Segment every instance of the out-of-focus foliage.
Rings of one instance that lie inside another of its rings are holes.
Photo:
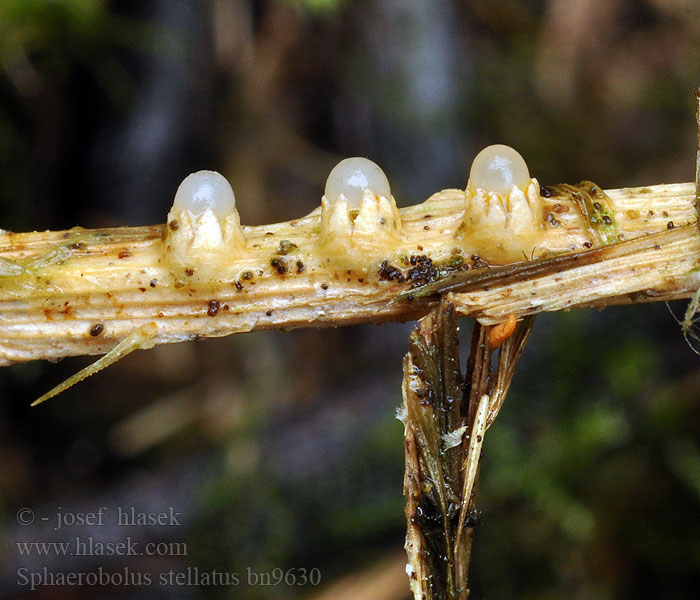
[[[696,137],[692,89],[700,84],[700,4],[665,0],[436,2],[244,0],[115,2],[8,0],[0,2],[0,227],[10,230],[162,222],[178,183],[189,171],[217,168],[232,180],[244,224],[257,224],[295,218],[317,207],[328,170],[345,155],[367,155],[385,168],[400,206],[421,201],[434,190],[465,186],[470,160],[483,145],[506,142],[523,153],[532,174],[545,183],[591,179],[605,188],[693,180]],[[36,411],[27,404],[90,360],[67,360],[58,366],[34,362],[0,370],[0,597],[17,597],[15,540],[63,541],[62,535],[106,535],[100,528],[53,532],[17,525],[15,513],[27,505],[40,514],[121,506],[183,512],[183,527],[130,530],[144,541],[187,542],[189,555],[134,560],[126,557],[52,557],[51,568],[67,571],[216,569],[237,572],[319,567],[334,599],[360,597],[346,575],[393,598],[407,597],[403,558],[395,555],[403,540],[401,425],[395,419],[408,326],[267,333],[163,347],[131,357]],[[665,307],[649,305],[539,317],[505,405],[485,440],[479,504],[484,516],[475,533],[472,577],[474,598],[694,598],[700,586],[700,366]],[[324,589],[287,586],[157,587],[115,589],[113,597],[317,597]],[[95,597],[94,591],[60,588],[65,598]],[[392,565],[379,584],[374,565]],[[23,558],[38,570],[47,560]]]
[[[64,59],[83,56],[91,48],[98,50],[103,47],[107,30],[105,23],[110,17],[105,2],[84,0],[5,0],[0,7],[0,56],[7,71],[11,73],[14,67],[23,68],[14,61],[23,61],[26,67],[36,67],[38,53],[57,56],[63,54]],[[32,64],[26,64],[31,59]]]
[[[15,226],[31,215],[31,206],[28,200],[31,194],[29,165],[46,149],[32,149],[33,128],[38,126],[25,103],[35,103],[41,94],[51,95],[55,88],[67,79],[76,64],[91,66],[94,74],[114,91],[121,86],[123,73],[116,62],[110,60],[105,48],[116,32],[105,2],[84,0],[4,0],[0,5],[0,71],[3,76],[0,80],[0,177],[0,205],[6,220],[6,226]]]
[[[308,9],[312,13],[320,15],[332,15],[344,5],[346,0],[281,0],[291,5]]]
[[[497,538],[509,537],[507,551],[475,544],[476,559],[486,580],[482,582],[484,593],[499,598],[509,598],[523,590],[520,580],[529,574],[527,588],[538,596],[559,597],[574,590],[583,597],[686,597],[700,582],[698,563],[700,519],[698,485],[700,471],[697,429],[700,418],[700,371],[696,367],[675,382],[666,363],[668,347],[660,335],[641,331],[646,317],[644,310],[615,308],[602,318],[608,323],[592,329],[582,313],[572,313],[557,319],[558,330],[534,339],[529,362],[524,364],[509,399],[509,409],[491,429],[483,470],[484,531]],[[499,560],[507,563],[515,575],[506,581],[488,567]]]

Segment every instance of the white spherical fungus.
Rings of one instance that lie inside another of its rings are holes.
[[[202,170],[188,175],[182,182],[177,190],[172,208],[173,212],[188,211],[194,215],[199,215],[209,208],[218,218],[224,218],[235,211],[235,195],[227,179],[217,172],[213,171]]]
[[[364,195],[364,190],[368,188],[377,195],[390,198],[391,194],[390,187],[387,177],[379,166],[366,158],[352,157],[340,161],[330,172],[326,182],[325,191],[326,198],[332,202],[344,197],[351,209],[359,209]]]
[[[505,145],[497,144],[486,147],[477,154],[472,164],[469,177],[470,185],[473,189],[483,189],[488,192],[494,192],[503,197],[507,196],[514,186],[525,189],[529,183],[530,177],[528,168],[522,156],[514,149]]]

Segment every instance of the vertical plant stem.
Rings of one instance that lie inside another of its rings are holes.
[[[700,215],[700,88],[694,88],[694,94],[696,102],[696,112],[697,134],[696,166],[695,183],[695,203],[696,213]]]
[[[406,469],[403,489],[406,496],[408,573],[414,598],[424,600],[465,600],[469,597],[468,574],[474,527],[477,523],[476,492],[484,434],[501,407],[512,378],[515,366],[531,330],[534,317],[525,318],[498,352],[497,368],[490,366],[497,350],[488,345],[488,336],[491,326],[475,323],[466,376],[461,373],[459,359],[457,315],[453,302],[443,298],[439,306],[421,320],[409,337],[409,351],[404,360],[403,401],[400,416],[405,426]]]

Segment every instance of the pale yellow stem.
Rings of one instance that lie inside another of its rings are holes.
[[[267,226],[242,228],[245,251],[229,258],[222,279],[189,277],[187,267],[178,271],[162,257],[164,226],[94,230],[74,229],[64,232],[0,233],[0,365],[29,360],[108,352],[135,330],[151,322],[158,326],[153,345],[262,329],[329,326],[409,320],[423,316],[435,303],[437,296],[420,294],[427,289],[440,294],[451,284],[458,309],[488,324],[503,320],[510,312],[518,316],[551,310],[688,297],[699,287],[700,241],[696,223],[694,184],[687,183],[607,191],[621,243],[600,247],[577,217],[541,230],[541,240],[520,263],[504,265],[498,241],[509,234],[508,228],[493,228],[493,254],[472,257],[469,252],[469,230],[461,230],[465,209],[464,190],[443,190],[419,205],[400,209],[400,230],[384,236],[354,236],[353,256],[338,254],[324,235],[320,210],[294,221]],[[440,267],[424,278],[412,277],[412,259],[425,256]],[[545,217],[562,207],[545,199]],[[465,262],[455,270],[454,256]],[[481,247],[489,241],[479,234]]]

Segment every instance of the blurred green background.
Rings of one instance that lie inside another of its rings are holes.
[[[234,187],[243,224],[261,224],[299,217],[318,206],[328,170],[343,156],[367,155],[384,167],[400,206],[415,204],[441,188],[465,186],[471,158],[485,145],[502,142],[516,147],[543,184],[591,179],[606,188],[693,180],[696,137],[692,89],[700,84],[700,7],[696,0],[402,1],[114,0],[0,0],[0,227],[17,231],[162,223],[181,178],[203,167],[222,171]],[[402,426],[394,417],[409,325],[260,333],[159,348],[131,356],[38,409],[28,409],[31,400],[94,359],[82,357],[53,364],[34,362],[0,370],[0,598],[219,598],[408,599],[404,551]],[[646,305],[540,316],[504,409],[486,439],[479,502],[483,518],[475,536],[471,584],[473,598],[697,598],[700,587],[700,359],[689,349],[666,305]],[[75,543],[75,536],[98,543],[164,543],[159,556],[63,555],[54,547],[23,556],[18,543]],[[108,584],[43,586],[31,593],[25,577],[50,573],[107,573]],[[176,510],[179,524],[119,527],[112,521],[119,509],[148,513]],[[58,515],[96,512],[104,505],[105,523],[57,527]],[[152,586],[120,582],[118,574],[151,576]],[[228,585],[193,585],[216,573],[229,575]],[[297,585],[304,570],[321,574],[321,585]],[[22,507],[35,511],[32,524],[19,523]],[[272,585],[254,585],[253,572],[267,574]],[[680,316],[685,303],[670,307]]]

